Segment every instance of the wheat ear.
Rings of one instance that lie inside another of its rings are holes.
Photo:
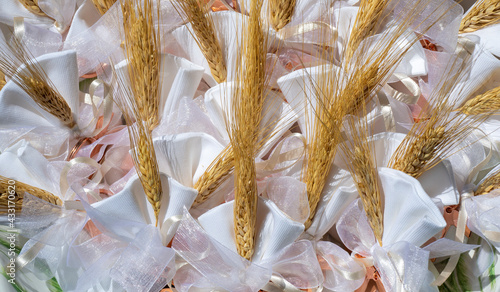
[[[244,61],[240,63],[238,76],[236,82],[240,85],[235,87],[233,94],[233,122],[230,139],[234,155],[235,194],[234,207],[234,228],[236,239],[237,250],[240,256],[250,260],[254,252],[255,238],[255,228],[257,205],[257,192],[256,173],[254,157],[257,144],[260,123],[264,100],[264,89],[266,82],[265,64],[266,56],[266,40],[262,26],[260,15],[262,0],[252,0],[251,5],[251,12],[244,36],[243,57]]]
[[[105,14],[111,7],[116,1],[117,0],[92,0],[93,3],[96,8],[97,8],[101,15]]]
[[[47,202],[55,205],[62,206],[63,204],[62,200],[58,197],[49,192],[46,191],[15,180],[13,180],[3,176],[0,176],[0,213],[5,212],[11,206],[15,206],[16,210],[21,210],[24,194],[28,193],[34,196]],[[14,201],[15,205],[12,204]],[[9,201],[11,202],[9,206]]]
[[[46,13],[41,10],[38,4],[38,0],[19,0],[19,1],[26,9],[32,13],[37,15],[42,16],[48,17]]]
[[[0,51],[0,70],[27,93],[42,109],[48,112],[60,120],[66,127],[73,128],[76,124],[71,109],[68,104],[55,87],[42,68],[20,41],[14,36],[8,46],[10,50]],[[17,70],[23,64],[26,66],[23,70]]]
[[[157,32],[154,22],[154,12],[152,0],[131,0],[120,2],[123,14],[123,22],[125,41],[126,56],[129,64],[128,71],[130,77],[132,90],[136,99],[139,113],[142,117],[142,120],[147,121],[150,131],[159,124],[160,76],[161,46],[159,30]],[[156,10],[159,18],[159,5]]]
[[[232,172],[234,164],[234,154],[231,147],[227,146],[212,163],[197,181],[193,187],[198,191],[197,199],[196,197],[194,204],[200,204],[206,201],[221,184],[227,179],[229,174]]]
[[[227,77],[227,71],[222,49],[218,40],[215,26],[210,14],[206,11],[205,6],[202,1],[196,0],[177,0],[172,2],[178,11],[192,26],[196,41],[199,47],[207,61],[214,79],[219,83],[224,82]]]
[[[269,0],[270,23],[275,30],[278,31],[288,24],[291,20],[292,15],[293,15],[296,3],[296,0]]]
[[[496,23],[500,21],[500,0],[483,0],[478,4],[474,5],[472,9],[464,16],[461,22],[459,30],[460,33],[474,32],[475,31]]]
[[[500,86],[490,90],[485,93],[478,95],[466,102],[463,106],[458,110],[467,115],[475,115],[487,113],[494,111],[500,110]]]
[[[139,109],[130,84],[128,83],[128,79],[122,74],[117,74],[113,67],[113,76],[117,81],[119,94],[116,96],[115,100],[122,112],[128,129],[131,148],[131,154],[135,168],[144,191],[149,202],[152,206],[156,220],[156,226],[158,223],[158,217],[161,205],[162,189],[160,175],[150,129],[147,121],[141,120],[142,116],[139,112]]]

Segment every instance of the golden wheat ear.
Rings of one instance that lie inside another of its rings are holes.
[[[373,144],[369,139],[368,127],[366,119],[366,111],[362,110],[362,116],[359,120],[357,117],[351,117],[344,122],[344,126],[350,137],[338,146],[342,149],[344,159],[348,169],[354,181],[370,225],[378,242],[382,247],[383,225],[383,217],[382,194],[381,187],[379,181],[376,161],[374,155]]]
[[[160,93],[161,93],[160,82],[161,42],[159,30],[155,23],[155,17],[160,17],[159,3],[155,8],[152,0],[130,0],[120,2],[123,15],[123,21],[125,44],[125,53],[128,63],[127,67],[131,85],[131,89],[136,102],[141,120],[146,121],[150,130],[156,127],[160,121],[159,113]]]
[[[92,0],[92,2],[97,9],[100,13],[102,15],[106,13],[117,0]]]
[[[43,109],[59,119],[62,124],[70,128],[76,127],[76,123],[70,107],[66,101],[58,91],[43,69],[17,37],[13,37],[5,50],[0,50],[0,71],[8,77],[21,88]],[[20,69],[21,65],[25,68]]]
[[[251,12],[243,34],[243,45],[242,60],[238,65],[238,72],[232,94],[232,122],[229,127],[230,141],[234,155],[235,194],[234,207],[234,227],[237,250],[240,256],[250,260],[254,252],[255,242],[255,229],[258,193],[256,180],[255,157],[258,141],[259,130],[265,98],[266,74],[265,68],[267,48],[266,39],[260,16],[262,5],[262,0],[252,0],[251,5]]]
[[[172,2],[177,11],[185,20],[191,24],[193,37],[197,43],[204,56],[207,61],[214,79],[219,83],[226,81],[227,75],[227,70],[222,49],[220,44],[212,17],[205,5],[205,1],[195,0],[176,0]]]
[[[457,110],[467,115],[474,115],[487,114],[493,112],[491,111],[496,111],[500,110],[500,86],[488,91],[482,94],[476,96],[468,101],[461,107]]]
[[[24,194],[28,193],[34,196],[47,202],[55,205],[62,206],[63,204],[62,200],[58,197],[49,192],[9,178],[0,175],[0,213],[7,213],[10,208],[14,206],[16,210],[21,210]]]
[[[500,22],[500,0],[477,0],[481,2],[477,4],[463,17],[460,25],[459,32],[462,33],[472,32],[497,23]]]
[[[144,121],[141,114],[127,75],[121,71],[117,71],[113,64],[112,69],[113,79],[116,80],[117,92],[114,101],[121,110],[128,129],[130,142],[131,154],[134,164],[135,169],[147,198],[153,209],[157,226],[159,213],[161,206],[162,188],[161,179],[148,121]]]

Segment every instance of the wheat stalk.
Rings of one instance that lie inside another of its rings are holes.
[[[496,111],[500,110],[500,86],[490,90],[485,93],[476,96],[468,101],[461,107],[458,110],[467,115],[476,115],[480,114],[489,113],[492,111]]]
[[[500,22],[500,0],[482,0],[481,3],[474,5],[472,9],[464,16],[461,22],[459,30],[460,33],[474,32],[485,27]]]
[[[250,260],[254,252],[255,238],[255,226],[257,206],[257,192],[256,173],[254,157],[256,150],[260,123],[264,100],[264,89],[266,82],[265,62],[266,58],[266,40],[260,18],[260,12],[262,5],[262,0],[252,0],[251,5],[251,12],[244,36],[243,59],[239,67],[239,71],[236,83],[240,85],[235,87],[233,94],[233,124],[231,130],[230,140],[234,155],[235,194],[234,207],[234,227],[237,250],[240,256]]]
[[[34,196],[47,202],[55,205],[62,206],[63,204],[62,200],[58,197],[47,191],[29,185],[0,175],[0,212],[4,213],[13,206],[18,211],[22,209],[23,198],[25,193],[28,193]]]
[[[219,83],[224,82],[227,77],[227,71],[222,50],[218,40],[214,24],[210,14],[208,14],[202,1],[196,0],[177,0],[172,2],[175,6],[177,10],[192,26],[192,28],[196,37],[194,38],[207,61],[214,79]]]
[[[143,120],[147,122],[150,130],[157,126],[159,122],[160,78],[160,63],[161,57],[160,44],[160,36],[159,31],[155,30],[153,5],[151,0],[139,1],[141,0],[120,1],[123,14],[123,22],[125,41],[126,56],[128,60],[128,71],[131,82],[131,87],[136,100],[139,112]],[[159,5],[156,9],[159,18]]]
[[[293,15],[296,3],[296,0],[269,0],[269,8],[270,14],[269,16],[272,27],[277,31],[278,31],[288,24],[291,20],[292,15]]]
[[[26,9],[32,13],[37,15],[42,16],[48,17],[40,8],[38,4],[38,0],[19,0],[19,1]]]
[[[487,178],[479,185],[474,193],[475,196],[486,194],[487,194],[496,189],[500,188],[500,171],[497,171],[497,172],[491,175]]]
[[[113,5],[116,1],[117,0],[92,0],[93,3],[96,8],[97,8],[101,15],[105,14]]]
[[[355,22],[347,45],[344,57],[345,62],[349,62],[353,56],[355,51],[358,47],[362,40],[370,36],[375,34],[378,26],[378,23],[382,16],[385,8],[386,8],[389,1],[379,0],[361,0],[358,12],[356,16]]]
[[[40,65],[33,58],[29,52],[17,38],[13,37],[11,41],[8,45],[10,51],[0,51],[0,71],[8,77],[20,87],[43,109],[59,119],[63,125],[72,128],[76,125],[71,109],[65,100],[57,90]],[[23,70],[17,70],[23,64],[26,66]]]

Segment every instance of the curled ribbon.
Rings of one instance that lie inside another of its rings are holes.
[[[329,39],[334,40],[338,37],[338,32],[336,28],[327,23],[319,21],[314,21],[316,22],[311,22],[303,23],[293,26],[286,26],[283,28],[276,34],[278,38],[282,40],[286,40],[296,36],[302,35],[313,31],[320,30],[320,31],[330,33],[331,38],[321,38],[327,40]],[[309,43],[322,46],[328,46],[332,43],[328,41],[322,41],[320,42],[311,42]]]
[[[270,282],[266,284],[267,285],[262,288],[266,291],[269,292],[303,292],[285,279],[281,276],[274,274],[271,277]]]
[[[20,40],[24,37],[25,32],[24,19],[23,17],[14,17],[13,21],[14,29],[14,36]]]
[[[180,222],[184,216],[180,215],[175,215],[170,217],[162,223],[162,225],[160,229],[160,232],[162,236],[162,244],[165,246],[172,240],[176,232]]]
[[[402,83],[409,92],[409,94],[397,90],[388,84],[385,84],[384,89],[392,98],[410,105],[416,104],[421,94],[421,90],[417,82],[405,74],[397,73],[393,73],[392,77],[397,79],[397,81]]]
[[[81,128],[81,131],[93,131],[87,136],[93,137],[99,135],[109,124],[111,120],[112,116],[112,106],[113,104],[111,92],[109,86],[100,79],[97,79],[91,82],[89,89],[89,93],[85,97],[85,103],[91,105],[93,114],[92,120],[85,126]],[[99,96],[95,96],[95,92],[101,84],[104,88],[104,97],[100,101],[99,106],[96,106],[96,101],[99,102]],[[102,120],[99,119],[102,113]]]

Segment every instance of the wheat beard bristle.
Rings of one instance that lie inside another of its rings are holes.
[[[428,127],[426,131],[421,135],[417,137],[403,155],[399,156],[392,165],[391,168],[398,170],[417,178],[422,174],[426,165],[434,158],[437,153],[438,146],[445,140],[445,126],[439,126],[435,128]]]
[[[344,63],[349,63],[353,56],[355,51],[359,46],[362,40],[369,36],[374,34],[377,23],[383,12],[386,6],[388,1],[380,0],[361,0],[358,12],[356,18],[355,23],[348,41],[344,58]]]
[[[101,15],[104,15],[113,5],[117,0],[92,0],[93,3],[96,8],[97,8]]]
[[[292,15],[293,15],[296,3],[296,0],[269,0],[270,16],[270,21],[273,28],[278,31],[288,24],[291,20]]]
[[[484,0],[479,4],[475,5],[463,18],[460,25],[459,32],[462,33],[474,32],[485,27],[500,22],[500,1],[496,0]]]

